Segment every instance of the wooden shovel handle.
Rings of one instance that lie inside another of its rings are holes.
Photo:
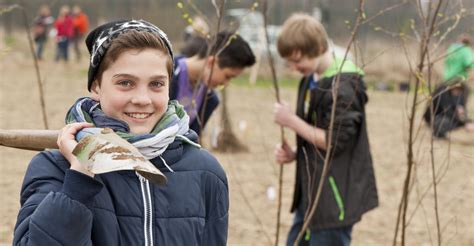
[[[10,147],[28,150],[34,150],[38,151],[46,149],[58,149],[57,141],[59,130],[40,130],[24,129],[6,130],[0,129],[0,146]]]

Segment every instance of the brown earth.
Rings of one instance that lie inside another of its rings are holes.
[[[279,128],[272,122],[274,96],[271,88],[237,86],[229,86],[229,110],[235,132],[240,140],[249,148],[250,152],[235,154],[215,153],[228,175],[230,191],[229,245],[272,245],[274,238],[277,204],[266,197],[267,187],[277,187],[278,168],[273,159],[273,148],[280,138]],[[367,111],[369,131],[380,201],[380,206],[364,216],[361,222],[356,225],[353,234],[353,245],[390,245],[393,237],[397,210],[406,169],[407,109],[408,102],[406,94],[371,91]],[[444,245],[474,245],[474,170],[474,136],[458,130],[451,135],[451,141],[434,141],[436,171],[443,177],[438,185],[439,213]],[[42,129],[40,104],[33,65],[27,54],[0,48],[0,124],[0,129]],[[431,179],[431,165],[429,161],[429,131],[422,123],[419,128],[416,145],[417,177],[410,199],[409,214],[412,215],[407,232],[408,245],[427,245],[436,244],[436,233],[433,192],[430,188]],[[47,111],[51,129],[62,128],[65,113],[77,97],[87,95],[86,85],[87,61],[83,59],[80,64],[58,64],[47,61],[40,64],[45,85]],[[24,173],[29,161],[36,152],[0,147],[0,245],[11,245],[19,204],[19,194]],[[293,191],[294,165],[288,165],[284,170],[282,217],[280,244],[282,246],[292,221],[292,215],[288,212]],[[295,100],[294,89],[284,88],[281,96],[292,104]],[[211,133],[217,120],[213,119],[203,140],[209,144]],[[286,131],[287,138],[292,142],[294,133]],[[472,102],[468,110],[474,115],[474,108]],[[423,201],[417,206],[420,197],[424,197]]]

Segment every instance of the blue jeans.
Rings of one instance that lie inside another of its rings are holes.
[[[329,229],[314,230],[310,230],[309,236],[306,234],[299,243],[298,246],[349,246],[351,241],[351,236],[353,224],[345,227]],[[295,213],[293,224],[288,235],[286,246],[293,246],[298,234],[301,229],[303,225],[304,219],[304,209],[298,208]]]
[[[39,39],[35,41],[36,45],[36,57],[38,60],[42,60],[43,56],[44,44],[45,46],[46,40],[44,39]]]
[[[68,54],[69,42],[68,38],[62,38],[58,41],[57,42],[57,48],[56,59],[54,60],[58,61],[61,59],[65,60],[63,61],[68,61]]]

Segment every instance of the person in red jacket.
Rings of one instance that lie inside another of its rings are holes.
[[[59,14],[55,23],[55,27],[57,32],[56,37],[57,46],[56,61],[62,59],[67,62],[68,60],[68,54],[69,40],[73,37],[74,29],[73,20],[70,14],[70,7],[65,5],[61,7]]]
[[[74,35],[72,40],[74,45],[74,50],[76,57],[78,61],[81,59],[80,45],[84,37],[88,30],[89,26],[89,22],[88,17],[82,10],[80,6],[76,5],[73,8],[73,17],[74,31]]]

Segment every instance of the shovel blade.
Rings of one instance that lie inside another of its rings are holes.
[[[100,132],[83,136],[74,150],[73,153],[84,166],[86,169],[95,174],[107,173],[110,172],[124,170],[134,170],[152,182],[162,185],[166,184],[166,176],[142,155],[137,148],[116,134],[110,129],[105,128],[100,130]]]

